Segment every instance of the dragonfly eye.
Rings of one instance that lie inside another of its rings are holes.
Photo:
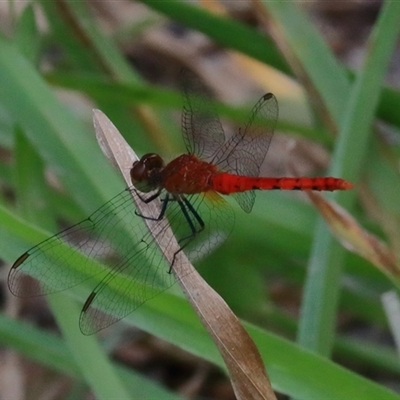
[[[141,191],[145,192],[149,192],[157,187],[157,176],[164,167],[164,163],[162,159],[159,155],[152,153],[148,153],[141,157],[139,161],[134,162],[132,167],[130,171],[131,180],[133,184]]]

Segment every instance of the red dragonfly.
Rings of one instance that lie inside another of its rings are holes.
[[[244,211],[251,212],[255,199],[255,190],[346,190],[352,188],[352,184],[342,179],[330,177],[304,178],[284,178],[259,177],[260,167],[267,153],[274,131],[278,115],[278,105],[275,96],[270,93],[263,95],[255,106],[245,127],[229,138],[226,137],[218,117],[207,101],[208,89],[190,73],[183,74],[184,92],[184,106],[182,116],[183,138],[188,152],[166,164],[158,154],[147,154],[133,164],[130,173],[133,186],[128,188],[105,204],[85,220],[36,245],[18,258],[9,272],[8,285],[10,290],[15,296],[24,297],[48,294],[71,288],[95,276],[98,283],[85,302],[80,316],[80,329],[85,334],[90,334],[102,329],[126,316],[142,304],[173,285],[176,280],[173,270],[176,252],[168,268],[152,234],[144,224],[142,219],[149,219],[157,222],[156,239],[163,236],[166,217],[174,232],[180,247],[193,260],[206,255],[226,238],[233,226],[234,218],[232,210],[219,194],[232,194]],[[158,213],[143,215],[137,212],[131,196],[132,192],[136,192],[142,202],[162,201]],[[25,276],[36,278],[27,286]],[[108,263],[110,268],[102,268],[100,262]],[[66,244],[70,244],[82,252],[74,251]]]

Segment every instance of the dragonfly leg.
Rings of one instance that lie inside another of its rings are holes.
[[[135,210],[135,215],[136,215],[144,219],[155,221],[160,221],[164,216],[169,202],[173,200],[168,195],[165,198],[161,200],[162,202],[162,207],[160,213],[157,217],[154,217],[146,216],[137,212],[137,210]],[[154,199],[157,197],[152,196],[154,201]],[[156,195],[159,196],[159,193]]]
[[[192,233],[185,237],[180,239],[178,243],[180,246],[179,250],[174,253],[173,260],[170,267],[168,273],[171,273],[177,254],[183,250],[186,246],[190,244],[193,239],[204,229],[205,225],[203,220],[187,198],[183,197],[180,200],[176,199],[189,226]],[[196,227],[193,218],[194,217],[200,227]]]
[[[133,188],[133,189],[140,200],[146,204],[150,203],[152,201],[158,197],[160,196],[162,190],[161,189],[157,190],[157,192],[153,194],[148,197],[147,198],[141,195],[139,191]]]
[[[195,231],[196,234],[200,233],[204,228],[205,226],[205,224],[203,220],[187,198],[184,197],[183,200],[186,206],[195,218],[199,224],[200,226],[200,228],[196,230]]]

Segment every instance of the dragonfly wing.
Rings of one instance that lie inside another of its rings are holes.
[[[252,190],[244,192],[231,194],[233,197],[244,211],[248,213],[250,213],[253,207],[255,200],[255,192]]]
[[[198,260],[209,254],[216,247],[222,243],[229,234],[233,226],[234,220],[234,214],[230,207],[220,196],[203,201],[205,196],[193,195],[181,204],[175,200],[169,201],[166,213],[168,220],[168,224],[162,219],[156,229],[157,233],[156,239],[160,238],[163,242],[163,249],[159,249],[153,236],[149,233],[143,237],[138,246],[127,254],[121,261],[97,286],[93,291],[86,302],[81,313],[80,324],[81,331],[85,334],[90,334],[98,331],[112,324],[128,315],[144,303],[171,287],[176,281],[176,277],[162,254],[174,245],[165,242],[164,228],[171,226],[182,250],[192,260]],[[183,206],[186,212],[181,211]],[[205,228],[200,227],[202,222]]]
[[[273,136],[278,116],[278,104],[274,94],[268,93],[261,98],[254,107],[252,111],[248,122],[243,130],[241,129],[226,142],[219,152],[217,165],[224,171],[245,176],[258,176],[260,171],[260,167],[264,160]]]
[[[89,238],[94,229],[92,221],[88,218],[80,223],[42,242],[25,253],[13,264],[8,276],[8,287],[13,294],[19,297],[28,297],[42,295],[60,291],[74,286],[94,275],[102,271],[96,268],[96,263],[74,250],[66,243],[75,240],[78,235],[82,237],[77,247],[90,251],[97,243],[91,242]],[[82,275],[70,266],[80,265],[83,266]],[[27,276],[37,279],[28,285],[25,280]]]
[[[132,246],[132,234],[126,234],[123,221],[137,221],[141,219],[134,214],[135,209],[129,189],[124,191],[112,199],[97,210],[91,216],[79,223],[42,242],[28,251],[15,262],[10,271],[8,278],[8,285],[12,293],[20,297],[27,297],[52,293],[64,290],[75,286],[99,274],[106,274],[107,270],[102,267],[99,260],[111,261],[121,254],[127,253]],[[23,280],[28,275],[42,283],[26,285]],[[136,226],[137,236],[144,235]]]
[[[82,310],[80,318],[80,328],[83,334],[89,335],[107,327],[128,315],[144,303],[171,287],[175,283],[176,279],[172,273],[168,273],[169,268],[151,235],[147,234],[136,247],[127,254],[115,269],[111,270],[106,276],[96,287],[88,298]]]
[[[193,241],[185,249],[185,253],[192,262],[198,261],[207,256],[224,242],[230,234],[233,228],[235,218],[234,213],[231,207],[218,193],[209,192],[205,194],[189,196],[188,198],[191,204],[204,223],[204,228],[200,230]]]
[[[216,149],[223,145],[225,139],[225,135],[221,123],[217,114],[210,105],[209,100],[212,96],[209,90],[200,80],[196,75],[189,71],[184,69],[181,74],[183,87],[184,99],[184,105],[182,113],[182,130],[184,142],[189,153],[193,153],[205,160],[212,159]]]
[[[216,159],[218,168],[223,171],[243,176],[248,176],[252,177],[259,176],[261,164],[264,160],[272,139],[278,116],[278,104],[274,95],[269,93],[261,97],[261,98],[254,107],[252,111],[248,122],[243,130],[240,130],[227,141],[220,149]],[[246,212],[250,212],[254,203],[255,195],[253,191],[239,193],[233,195],[239,204]]]

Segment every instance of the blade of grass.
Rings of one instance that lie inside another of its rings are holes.
[[[95,337],[87,338],[83,337],[79,331],[78,335],[76,305],[63,295],[51,297],[52,310],[59,320],[66,338],[69,342],[71,350],[80,366],[82,371],[98,398],[108,399],[114,395],[120,398],[131,398],[131,396],[126,392],[103,352],[95,341]],[[55,223],[41,217],[41,211],[36,209],[37,205],[44,204],[43,192],[37,193],[38,188],[43,187],[42,169],[34,148],[27,149],[27,144],[23,136],[19,135],[16,140],[16,167],[18,171],[18,192],[24,194],[24,198],[28,198],[32,201],[24,202],[23,210],[26,217],[45,226],[47,221],[50,228],[54,228]],[[45,97],[50,97],[43,84],[40,88],[40,83],[33,72],[32,77],[37,80],[37,85]],[[15,74],[9,85],[19,83]],[[9,53],[17,59],[18,54],[14,54],[9,47]],[[25,69],[29,72],[29,66],[25,64]],[[52,106],[53,110],[57,106],[56,102]],[[49,136],[55,137],[49,131]],[[36,136],[30,139],[35,141]],[[70,321],[75,318],[74,323]]]
[[[36,62],[36,57],[38,56],[40,48],[40,36],[38,35],[33,8],[33,4],[29,3],[24,9],[22,13],[17,22],[14,38],[16,43],[23,54],[34,63]]]
[[[340,119],[341,113],[344,109],[342,99],[348,96],[350,89],[350,79],[353,74],[337,63],[331,53],[323,42],[320,33],[314,28],[312,23],[293,2],[273,2],[267,1],[263,3],[274,18],[280,21],[280,24],[288,35],[286,39],[303,64],[307,66],[307,71],[312,72],[311,77],[332,114]],[[247,55],[274,67],[281,71],[292,75],[286,63],[268,38],[240,23],[215,15],[196,6],[190,5],[182,1],[156,2],[148,0],[142,2],[157,11],[169,16],[171,20],[178,21],[184,25],[203,32],[212,39],[226,47],[238,50]],[[384,88],[379,109],[379,116],[399,126],[400,122],[397,106],[400,98],[400,91],[390,88]],[[308,40],[303,40],[304,36]]]
[[[396,374],[400,374],[400,366],[397,355],[393,353],[393,349],[389,346],[378,344],[372,341],[358,337],[350,337],[341,335],[335,338],[334,353],[335,358],[346,362],[350,361],[352,365],[358,365],[365,369],[381,373],[385,371]],[[272,327],[276,327],[279,332],[284,332],[286,336],[292,337],[297,332],[297,320],[285,311],[271,305],[268,309],[268,320]]]
[[[129,65],[113,41],[110,36],[104,34],[91,15],[87,4],[83,2],[69,1],[62,2],[62,9],[59,15],[59,19],[66,20],[67,23],[63,25],[63,32],[59,33],[58,38],[62,43],[67,35],[73,35],[75,46],[84,49],[88,47],[93,56],[102,67],[103,71],[115,82],[128,83],[136,84],[140,79],[139,75],[135,73],[131,65]],[[138,125],[135,130],[135,142],[139,142],[139,137],[141,142],[148,143],[149,137],[160,149],[172,151],[170,141],[165,139],[164,131],[161,127],[158,116],[149,108],[143,104],[137,105],[133,108],[123,109],[120,105],[116,108],[114,103],[106,98],[101,101],[98,105],[109,114],[118,125],[123,119],[131,126],[132,122],[131,114]],[[55,9],[54,3],[43,1],[42,4],[45,9]],[[51,21],[53,25],[58,25],[58,18]],[[129,115],[130,120],[126,121],[125,115]]]
[[[176,0],[167,2],[147,0],[142,0],[141,2],[158,11],[168,16],[173,20],[196,29],[213,38],[216,42],[225,47],[240,51],[254,58],[271,65],[284,72],[290,73],[288,67],[272,41],[268,38],[244,25],[232,20],[215,15],[199,7],[190,5],[183,1]]]
[[[53,93],[27,60],[9,43],[4,39],[0,37],[0,97],[0,101],[8,111],[16,124],[20,125],[27,134],[30,141],[47,165],[55,171],[68,190],[85,211],[90,212],[94,204],[99,205],[103,203],[124,187],[120,178],[104,160],[103,156],[97,146],[93,134],[58,102]]]
[[[64,1],[51,2],[45,1],[39,1],[45,14],[51,30],[51,40],[55,42],[64,51],[63,58],[64,63],[77,72],[83,72],[87,73],[100,74],[104,73],[104,65],[97,58],[90,46],[87,46],[87,42],[85,37],[79,37],[86,44],[83,46],[79,46],[75,37],[80,35],[78,30],[71,20],[71,16]]]
[[[131,399],[133,394],[128,392],[119,375],[108,359],[106,354],[99,344],[95,336],[85,336],[80,332],[77,322],[79,318],[80,309],[74,301],[64,294],[57,293],[47,297],[63,335],[83,376],[97,398],[106,400],[111,398],[126,399]]]
[[[78,28],[80,33],[86,36],[91,49],[95,53],[98,60],[103,65],[109,76],[120,82],[130,82],[137,83],[141,78],[128,63],[122,54],[113,42],[109,36],[105,35],[99,28],[91,14],[85,2],[77,2],[74,0],[65,0],[64,12],[68,12]]]
[[[125,390],[118,377],[97,342],[95,337],[85,338],[80,332],[77,324],[79,312],[75,303],[64,294],[59,294],[49,298],[52,310],[58,321],[77,363],[90,386],[99,399],[108,399],[114,396],[123,399],[132,398]],[[41,161],[33,148],[29,148],[26,138],[21,134],[16,137],[15,163],[18,176],[17,187],[17,193],[24,193],[20,198],[16,197],[18,203],[20,199],[29,199],[29,201],[23,201],[23,208],[21,207],[21,213],[28,220],[38,223],[42,226],[53,230],[55,225],[50,214],[43,218],[43,206],[46,202],[45,191],[38,191],[43,185],[43,170]]]
[[[346,71],[335,58],[323,39],[299,5],[292,1],[272,2],[263,0],[262,3],[272,19],[272,23],[276,26],[279,38],[282,36],[285,42],[283,46],[288,46],[288,52],[294,56],[305,72],[306,79],[321,97],[330,115],[337,126],[341,118],[345,109],[345,105],[342,99],[346,97],[350,90],[350,83]]]
[[[399,32],[398,16],[400,11],[400,2],[386,2],[382,10],[378,21],[371,36],[369,52],[363,69],[359,74],[354,85],[344,117],[339,138],[335,150],[331,168],[332,175],[343,176],[353,181],[358,181],[367,151],[372,124],[379,98],[382,81]],[[308,277],[305,288],[298,338],[300,344],[321,354],[329,355],[332,347],[336,312],[339,290],[339,279],[344,258],[346,252],[332,238],[325,224],[320,219],[317,224],[309,266]],[[355,193],[335,193],[332,197],[347,208],[351,208],[355,201]]]
[[[54,85],[73,90],[78,90],[85,93],[97,102],[100,103],[106,99],[122,106],[130,106],[138,104],[145,104],[153,106],[161,106],[164,108],[173,108],[180,109],[182,105],[182,94],[177,92],[156,87],[142,83],[136,83],[122,84],[113,82],[109,80],[91,75],[60,73],[45,74],[45,76],[48,82]],[[327,146],[332,146],[333,140],[332,136],[325,131],[317,130],[281,119],[277,125],[277,130],[296,133]],[[251,111],[250,107],[237,107],[224,104],[214,101],[212,104],[220,117],[227,117],[232,121],[242,124],[246,122]]]
[[[72,377],[77,380],[83,382],[81,369],[77,365],[67,344],[60,338],[31,326],[0,315],[0,342],[3,346],[7,346],[12,348],[19,352],[29,359],[54,370]],[[113,367],[117,372],[124,384],[129,390],[130,398],[134,398],[146,400],[160,399],[173,400],[184,400],[181,396],[172,393],[154,383],[150,380],[131,371],[113,362]],[[112,394],[110,398],[115,398]]]
[[[51,230],[55,230],[54,216],[51,208],[48,203],[48,188],[45,181],[44,174],[44,166],[42,161],[35,151],[35,149],[27,139],[23,131],[17,128],[14,139],[14,168],[15,184],[17,203],[17,207],[21,215],[24,215],[26,219],[33,223],[45,225]]]
[[[328,397],[335,398],[354,398],[354,394],[358,393],[366,400],[378,399],[387,400],[400,398],[379,385],[365,379],[327,360],[301,349],[295,344],[246,323],[246,328],[256,342],[267,367],[275,388],[281,392],[290,395],[296,395],[305,400],[315,400]],[[168,341],[223,368],[223,362],[215,346],[188,304],[184,298],[165,292],[142,306],[126,318],[132,323],[144,330]],[[31,227],[17,219],[11,214],[0,207],[0,249],[5,261],[13,261],[13,255],[6,251],[6,248],[24,240],[28,232],[35,232]]]

